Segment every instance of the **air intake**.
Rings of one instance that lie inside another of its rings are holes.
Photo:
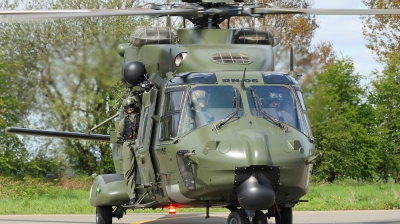
[[[248,64],[252,61],[251,60],[250,56],[244,54],[238,53],[215,53],[217,54],[213,54],[212,57],[213,62],[221,64]]]

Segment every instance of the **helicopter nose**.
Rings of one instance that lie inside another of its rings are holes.
[[[242,184],[238,186],[237,191],[238,201],[241,207],[245,209],[252,210],[263,210],[271,208],[273,206],[275,199],[275,194],[273,185],[264,175],[259,172],[255,172],[246,180]]]

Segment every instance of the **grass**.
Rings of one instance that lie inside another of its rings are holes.
[[[67,179],[52,181],[28,178],[20,179],[5,177],[0,177],[0,214],[95,214],[95,208],[89,205],[89,191],[91,183],[91,179],[87,178]],[[333,183],[311,184],[309,191],[302,199],[310,201],[295,206],[294,210],[299,211],[345,210],[375,210],[400,209],[400,184],[376,182],[372,183],[359,182],[352,180],[343,180]],[[159,209],[154,210],[148,209],[143,210],[135,210],[134,213],[153,212],[159,212],[166,213],[166,211]],[[178,212],[205,212],[205,209],[179,209]],[[211,208],[210,212],[226,212],[229,210],[222,208]]]
[[[309,200],[309,203],[301,203],[296,206],[294,210],[303,211],[341,210],[377,210],[400,209],[400,202],[399,198],[400,194],[400,184],[379,182],[373,183],[358,182],[353,180],[344,180],[329,184],[312,184],[309,191],[302,199]]]
[[[7,177],[0,177],[0,198],[2,203],[0,203],[0,214],[87,214],[95,212],[95,208],[89,205],[89,191],[91,184],[91,178],[83,178],[56,180],[51,181],[42,179],[37,179],[29,178],[19,179]]]

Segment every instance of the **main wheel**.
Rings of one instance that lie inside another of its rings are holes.
[[[233,210],[229,215],[227,220],[227,224],[249,224],[249,223],[246,216],[244,212],[240,210]]]
[[[293,216],[292,209],[291,207],[289,208],[280,208],[280,217],[279,214],[276,214],[275,218],[276,224],[293,224]]]
[[[255,215],[252,220],[253,220],[252,223],[253,224],[268,224],[268,222],[266,216],[263,212],[259,211],[255,211]]]
[[[96,208],[96,224],[112,224],[112,206],[99,206],[97,207]]]

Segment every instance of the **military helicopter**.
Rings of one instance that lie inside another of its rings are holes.
[[[304,9],[280,8],[271,4],[246,3],[242,1],[222,0],[189,0],[178,3],[154,4],[145,8],[122,10],[60,10],[38,11],[1,11],[0,15],[6,15],[18,20],[71,18],[101,16],[181,16],[184,20],[184,28],[176,30],[170,27],[135,27],[132,33],[130,42],[119,45],[118,52],[124,59],[121,80],[140,105],[140,124],[138,136],[134,148],[137,161],[136,186],[137,202],[133,205],[125,204],[128,200],[122,170],[122,146],[116,143],[116,131],[106,135],[64,132],[8,127],[8,133],[105,141],[113,143],[114,174],[95,175],[90,192],[90,204],[96,207],[96,224],[111,224],[114,217],[121,219],[127,209],[149,208],[169,208],[173,214],[176,208],[197,207],[206,208],[206,218],[209,218],[209,207],[223,207],[229,209],[228,224],[265,224],[273,216],[277,224],[293,224],[292,209],[308,191],[312,163],[321,154],[315,154],[314,139],[310,128],[303,94],[291,61],[290,73],[276,72],[274,68],[274,47],[278,42],[278,35],[272,27],[229,29],[229,18],[241,16],[260,17],[271,14],[357,15],[364,14],[400,14],[400,9]],[[115,119],[116,124],[125,116],[123,106],[118,113],[100,125]],[[228,29],[220,29],[219,24],[228,19]],[[194,28],[185,28],[186,20],[194,24]]]

